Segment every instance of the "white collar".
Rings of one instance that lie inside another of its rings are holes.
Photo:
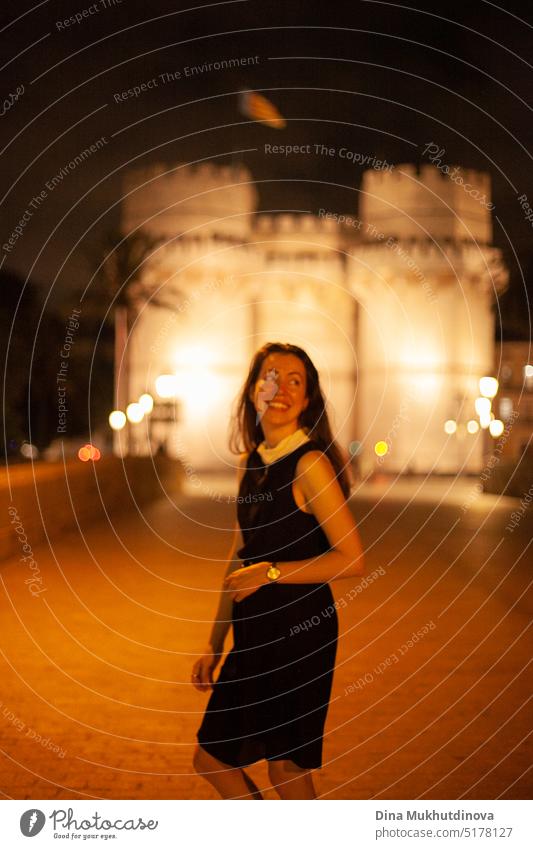
[[[265,440],[257,447],[257,451],[262,459],[264,464],[268,465],[285,455],[290,453],[301,445],[309,441],[309,438],[304,430],[301,428],[284,438],[274,447],[268,447]]]

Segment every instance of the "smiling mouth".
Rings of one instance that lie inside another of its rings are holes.
[[[272,401],[268,403],[269,408],[272,408],[282,410],[288,410],[290,405],[275,401]]]

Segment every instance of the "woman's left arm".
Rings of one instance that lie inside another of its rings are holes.
[[[331,546],[331,550],[319,556],[304,560],[276,563],[281,573],[278,579],[279,583],[322,583],[344,578],[361,576],[364,572],[364,557],[361,540],[354,520],[337,479],[332,464],[326,455],[319,451],[309,451],[301,457],[297,466],[297,479],[306,499],[306,503],[321,526]]]
[[[281,573],[276,583],[326,583],[337,579],[361,576],[364,572],[364,557],[360,537],[352,515],[336,477],[332,464],[325,454],[319,451],[309,451],[300,458],[297,467],[297,477],[308,506],[321,526],[331,546],[331,551],[305,560],[275,562]],[[271,562],[262,562],[236,570],[226,581],[226,588],[236,593],[235,600],[239,601],[261,586],[269,583],[265,573]]]

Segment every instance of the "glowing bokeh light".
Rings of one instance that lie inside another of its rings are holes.
[[[127,420],[125,413],[119,410],[115,410],[110,413],[108,420],[111,428],[116,431],[123,429],[126,424]]]
[[[491,408],[491,402],[489,398],[485,397],[478,397],[475,401],[475,409],[478,416],[486,416],[490,414]]]
[[[140,397],[138,402],[146,415],[152,412],[154,404],[154,400],[152,396],[148,393],[143,393]]]
[[[36,446],[28,442],[24,441],[20,448],[20,452],[25,458],[30,459],[36,459],[39,453]]]
[[[173,398],[176,396],[177,388],[177,380],[175,374],[162,374],[157,377],[155,383],[156,392],[160,398],[167,399]]]
[[[457,424],[455,420],[447,420],[444,424],[444,431],[448,434],[452,434],[456,432],[457,428]]]
[[[78,451],[78,457],[82,462],[86,462],[90,460],[96,461],[101,458],[101,453],[99,449],[95,446],[89,443],[88,443],[81,447]]]
[[[485,376],[479,379],[479,389],[482,396],[489,398],[493,398],[497,394],[499,385],[497,379],[489,376]]]
[[[126,413],[128,420],[132,423],[137,423],[141,422],[144,416],[144,411],[139,403],[133,402],[128,405],[126,409]]]
[[[386,455],[388,451],[388,443],[382,440],[375,443],[374,450],[376,455],[381,457]]]

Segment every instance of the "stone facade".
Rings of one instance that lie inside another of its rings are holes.
[[[460,423],[474,417],[479,377],[494,372],[494,300],[508,282],[499,251],[490,245],[492,234],[490,211],[433,166],[397,165],[392,172],[366,171],[361,185],[359,211],[350,218],[324,209],[319,214],[257,213],[257,193],[250,173],[244,168],[211,165],[148,168],[129,172],[124,184],[123,227],[125,234],[142,228],[163,241],[144,268],[145,290],[164,293],[176,308],[165,310],[146,299],[141,305],[127,344],[127,384],[120,393],[132,401],[147,391],[154,395],[156,376],[176,373],[179,389],[175,424],[157,421],[160,413],[130,428],[130,452],[144,454],[164,443],[167,452],[188,462],[194,471],[235,464],[227,448],[227,427],[234,400],[243,381],[253,352],[266,341],[290,341],[306,349],[318,368],[335,432],[344,448],[359,442],[358,464],[363,474],[378,466],[387,472],[450,473],[479,471],[483,454],[482,434],[470,435],[462,425],[452,437],[443,432],[444,421],[453,417]],[[490,199],[488,175],[465,171],[468,184]],[[373,447],[380,439],[388,444],[388,454],[378,459]]]

